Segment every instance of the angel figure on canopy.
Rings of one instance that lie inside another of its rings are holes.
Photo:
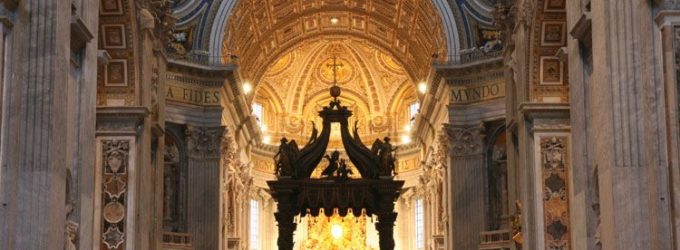
[[[339,151],[335,150],[329,155],[323,157],[329,161],[329,165],[322,171],[321,176],[324,177],[333,177],[339,168],[339,163],[338,165],[339,157]]]
[[[395,164],[396,158],[394,155],[394,151],[396,151],[399,147],[393,147],[391,143],[389,137],[385,137],[382,142],[380,139],[376,139],[372,145],[371,150],[374,155],[378,156],[379,160],[379,164],[378,169],[380,176],[392,176],[395,168]]]
[[[294,139],[289,142],[284,136],[281,140],[278,153],[274,157],[276,164],[276,175],[284,177],[294,177],[295,171],[293,164],[299,156],[299,149]]]

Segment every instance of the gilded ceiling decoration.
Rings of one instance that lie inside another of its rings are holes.
[[[423,52],[423,57],[434,54],[424,50],[432,44],[422,42],[433,41],[428,33],[441,35],[439,51],[439,60],[460,54],[460,50],[483,45],[486,40],[482,34],[493,28],[491,14],[497,0],[389,0],[385,1],[365,0],[259,0],[255,1],[225,0],[175,0],[172,13],[177,17],[177,36],[188,38],[183,45],[190,55],[201,57],[209,57],[217,61],[228,58],[235,54],[241,57],[252,56],[253,53],[245,53],[243,48],[252,46],[250,52],[265,48],[276,48],[283,50],[305,37],[331,33],[362,35],[367,38],[374,38],[387,48],[393,48],[397,51],[402,51],[399,56]],[[329,15],[339,17],[337,25],[330,26]],[[241,41],[236,45],[233,38],[238,36]],[[233,46],[239,46],[240,50],[236,52]],[[252,37],[249,32],[257,32]],[[254,65],[262,66],[261,62]],[[237,26],[241,29],[231,29]],[[235,14],[240,18],[234,18]]]
[[[223,55],[234,54],[238,56],[241,74],[247,80],[255,82],[260,80],[268,66],[280,57],[308,40],[323,37],[342,36],[362,39],[376,47],[379,47],[401,63],[412,78],[423,79],[429,73],[432,56],[446,53],[446,42],[440,16],[430,0],[388,0],[384,1],[364,0],[360,1],[340,0],[303,0],[299,1],[275,0],[239,1],[232,11],[229,21],[223,46]]]
[[[337,81],[343,92],[343,104],[354,109],[354,116],[350,119],[361,124],[360,133],[380,135],[394,134],[409,121],[402,117],[407,105],[416,100],[415,83],[402,65],[381,48],[365,40],[338,37],[312,40],[290,51],[271,64],[257,85],[254,101],[264,105],[267,112],[264,121],[270,133],[279,135],[296,135],[305,134],[312,130],[310,121],[315,121],[319,124],[317,112],[331,100],[328,91],[333,82],[333,73],[330,66],[335,63],[342,65],[337,70]]]

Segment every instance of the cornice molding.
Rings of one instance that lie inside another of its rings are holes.
[[[138,135],[138,126],[142,124],[144,120],[149,114],[149,109],[146,107],[128,107],[97,107],[96,124],[96,132],[97,136],[112,135]]]

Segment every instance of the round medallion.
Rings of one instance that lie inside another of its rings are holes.
[[[120,203],[116,201],[110,203],[105,206],[102,212],[105,220],[110,223],[117,223],[121,221],[125,216],[125,207]]]
[[[322,61],[321,65],[319,65],[318,69],[319,78],[323,81],[329,84],[332,84],[334,79],[334,74],[333,69],[336,68],[336,77],[338,84],[342,84],[347,82],[351,80],[354,73],[350,63],[344,59],[338,58],[335,62],[333,58],[329,58]]]
[[[398,62],[394,60],[394,58],[386,54],[378,52],[378,56],[380,64],[385,68],[391,72],[397,74],[401,75],[405,73],[405,70]]]
[[[269,76],[277,75],[281,73],[291,65],[293,61],[293,53],[290,53],[278,59],[269,69],[266,74]]]

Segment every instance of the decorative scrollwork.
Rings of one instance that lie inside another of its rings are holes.
[[[222,127],[202,127],[188,126],[185,131],[187,138],[188,152],[190,157],[203,157],[214,158],[219,157],[220,151],[221,139],[223,134],[224,128]]]
[[[483,124],[478,126],[458,128],[460,127],[454,127],[448,128],[448,132],[452,144],[451,149],[452,156],[466,156],[478,154],[483,154],[483,140],[485,135],[482,133],[483,129]]]

